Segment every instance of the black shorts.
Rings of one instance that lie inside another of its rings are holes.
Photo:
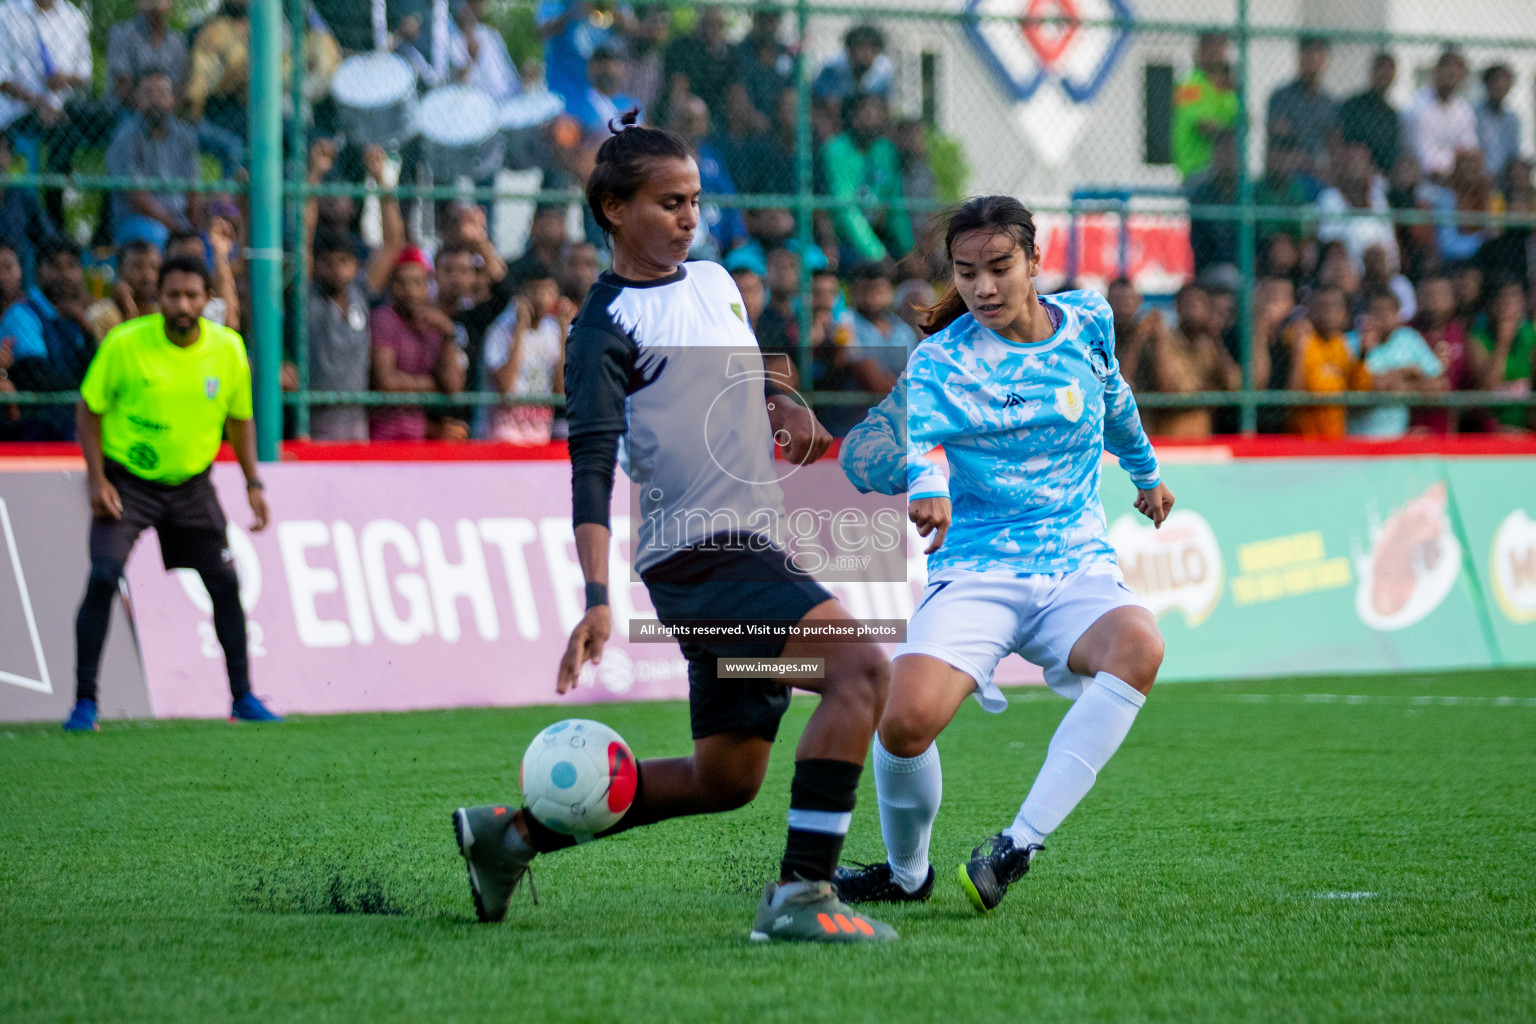
[[[140,533],[151,526],[157,531],[165,568],[207,571],[231,565],[226,536],[227,523],[211,481],[211,468],[179,484],[165,484],[142,479],[115,461],[105,460],[105,477],[117,489],[122,505],[121,519],[92,518],[89,545],[91,561],[105,560],[125,563]]]
[[[794,623],[832,596],[811,577],[791,567],[782,552],[700,546],[675,554],[641,574],[659,619],[664,625],[704,620],[780,620]],[[777,658],[786,643],[781,637],[755,641],[688,641],[679,643],[689,667],[691,728],[694,740],[729,732],[743,732],[773,741],[790,700],[790,686],[762,679],[720,679],[716,660],[721,657]]]

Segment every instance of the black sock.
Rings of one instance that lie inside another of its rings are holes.
[[[788,880],[831,881],[837,865],[856,798],[856,789],[863,765],[829,759],[807,759],[796,762],[792,785],[787,844],[781,867],[781,878]]]
[[[213,622],[216,635],[224,654],[232,698],[237,701],[251,692],[245,616],[239,597],[239,579],[232,568],[224,567],[217,570],[199,572],[213,607]]]
[[[528,807],[524,806],[521,810],[522,818],[528,833],[529,844],[539,853],[549,853],[576,845],[577,839],[550,829],[538,820]],[[659,819],[648,807],[644,799],[643,771],[634,800],[619,822],[594,837],[601,838],[653,823]],[[643,768],[643,761],[636,767]]]
[[[77,661],[76,666],[76,700],[97,700],[100,662],[110,623],[112,599],[117,593],[123,565],[114,561],[93,561],[84,598],[77,614],[76,627]]]

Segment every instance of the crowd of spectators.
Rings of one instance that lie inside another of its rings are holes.
[[[1428,80],[1401,111],[1391,101],[1398,61],[1385,50],[1372,56],[1365,89],[1340,101],[1323,86],[1331,52],[1326,40],[1310,38],[1298,42],[1296,77],[1269,95],[1264,125],[1265,171],[1251,183],[1254,203],[1297,212],[1259,216],[1256,230],[1258,279],[1253,292],[1253,386],[1261,390],[1374,391],[1402,394],[1402,404],[1260,408],[1259,429],[1321,437],[1356,435],[1389,438],[1412,432],[1516,430],[1535,425],[1525,408],[1509,406],[1460,412],[1414,407],[1413,397],[1451,390],[1492,390],[1515,396],[1530,394],[1536,308],[1536,255],[1529,223],[1499,227],[1491,216],[1536,211],[1527,128],[1508,102],[1516,77],[1510,66],[1495,62],[1481,69],[1472,90],[1467,60],[1453,48],[1439,54]],[[1194,68],[1176,92],[1173,145],[1190,203],[1195,280],[1178,294],[1171,324],[1160,311],[1142,311],[1129,281],[1113,287],[1127,377],[1137,390],[1193,394],[1239,388],[1237,310],[1239,224],[1231,215],[1201,209],[1238,203],[1237,111],[1226,37],[1212,33],[1198,40]],[[1196,436],[1233,427],[1231,411],[1173,407],[1148,412],[1148,425],[1157,433]]]
[[[781,196],[785,205],[705,205],[692,255],[722,262],[733,275],[770,366],[799,388],[884,394],[902,370],[945,267],[927,225],[938,190],[923,122],[893,117],[897,68],[879,27],[853,25],[835,57],[812,69],[811,170],[816,192],[848,202],[813,216],[810,247],[802,251],[794,205],[800,174],[796,41],[774,7],[756,8],[735,27],[718,7],[678,19],[667,6],[547,0],[536,9],[537,40],[511,39],[491,23],[485,0],[457,0],[446,32],[429,28],[429,4],[391,2],[388,47],[415,69],[421,91],[463,84],[504,103],[554,97],[551,115],[504,155],[505,168],[533,172],[547,191],[579,187],[614,117],[633,105],[686,140],[710,196]],[[1516,76],[1503,64],[1482,68],[1476,106],[1464,94],[1469,67],[1449,50],[1404,111],[1391,104],[1397,62],[1385,51],[1371,61],[1367,88],[1339,103],[1324,87],[1330,52],[1320,39],[1299,41],[1297,76],[1268,97],[1264,170],[1251,184],[1255,203],[1291,212],[1259,218],[1251,381],[1259,390],[1391,391],[1403,401],[1369,408],[1263,406],[1259,429],[1316,436],[1524,428],[1525,408],[1456,411],[1416,409],[1412,396],[1457,388],[1529,393],[1536,318],[1536,260],[1529,226],[1500,230],[1471,214],[1536,211],[1523,125],[1507,103]],[[602,233],[575,202],[538,205],[521,255],[498,251],[489,207],[471,202],[401,203],[390,186],[431,180],[431,163],[418,141],[392,152],[345,134],[327,86],[346,57],[375,41],[331,32],[318,1],[303,27],[308,182],[369,185],[367,201],[330,193],[310,199],[304,212],[310,292],[290,302],[308,342],[300,350],[290,316],[282,386],[324,393],[308,410],[306,435],[319,441],[494,439],[531,445],[560,435],[558,410],[535,399],[561,392],[565,332],[604,261]],[[94,96],[89,24],[70,0],[0,0],[0,392],[73,390],[98,340],[121,320],[156,312],[155,275],[164,256],[187,252],[208,261],[216,283],[205,316],[245,331],[250,321],[242,201],[211,188],[120,189],[105,194],[98,223],[65,231],[62,189],[5,187],[13,156],[40,170],[67,174],[93,148],[111,176],[175,182],[234,180],[244,174],[249,23],[244,1],[226,0],[199,25],[172,27],[170,0],[138,0],[138,15],[111,27],[104,92]],[[1188,188],[1195,276],[1167,308],[1145,302],[1128,279],[1110,285],[1122,371],[1139,394],[1239,390],[1238,220],[1200,211],[1239,202],[1238,108],[1226,38],[1204,35],[1174,101],[1173,159]],[[1201,436],[1238,429],[1233,408],[1147,408],[1148,428],[1159,435]],[[0,438],[69,438],[68,410],[0,406]],[[331,396],[372,392],[442,396],[431,402],[364,406]],[[822,419],[839,435],[864,415],[858,405],[824,407]],[[1393,210],[1423,211],[1418,223],[1394,223]],[[810,310],[801,310],[801,273],[811,277]],[[508,395],[525,401],[499,405],[463,396]]]

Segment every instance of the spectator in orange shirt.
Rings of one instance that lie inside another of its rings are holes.
[[[1293,355],[1290,388],[1321,394],[1339,393],[1348,390],[1370,390],[1371,379],[1362,362],[1350,356],[1344,333],[1349,316],[1344,292],[1336,286],[1324,285],[1315,290],[1311,299],[1307,321],[1300,324],[1293,335]],[[1292,418],[1293,430],[1308,439],[1335,439],[1346,434],[1346,409],[1342,406],[1308,406],[1296,408]]]

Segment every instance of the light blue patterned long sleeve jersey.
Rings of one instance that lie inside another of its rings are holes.
[[[1114,560],[1099,494],[1102,452],[1110,451],[1139,488],[1153,488],[1160,481],[1157,460],[1115,356],[1112,312],[1104,299],[1095,292],[1075,291],[1042,298],[1062,314],[1059,330],[1045,341],[1029,346],[1009,341],[966,314],[916,347],[897,386],[844,440],[838,460],[847,476],[862,492],[908,493],[910,499],[950,496],[954,516],[943,546],[929,558],[928,574],[947,568],[1039,574],[1070,572],[1087,563]],[[926,455],[940,445],[944,450],[950,473]]]

